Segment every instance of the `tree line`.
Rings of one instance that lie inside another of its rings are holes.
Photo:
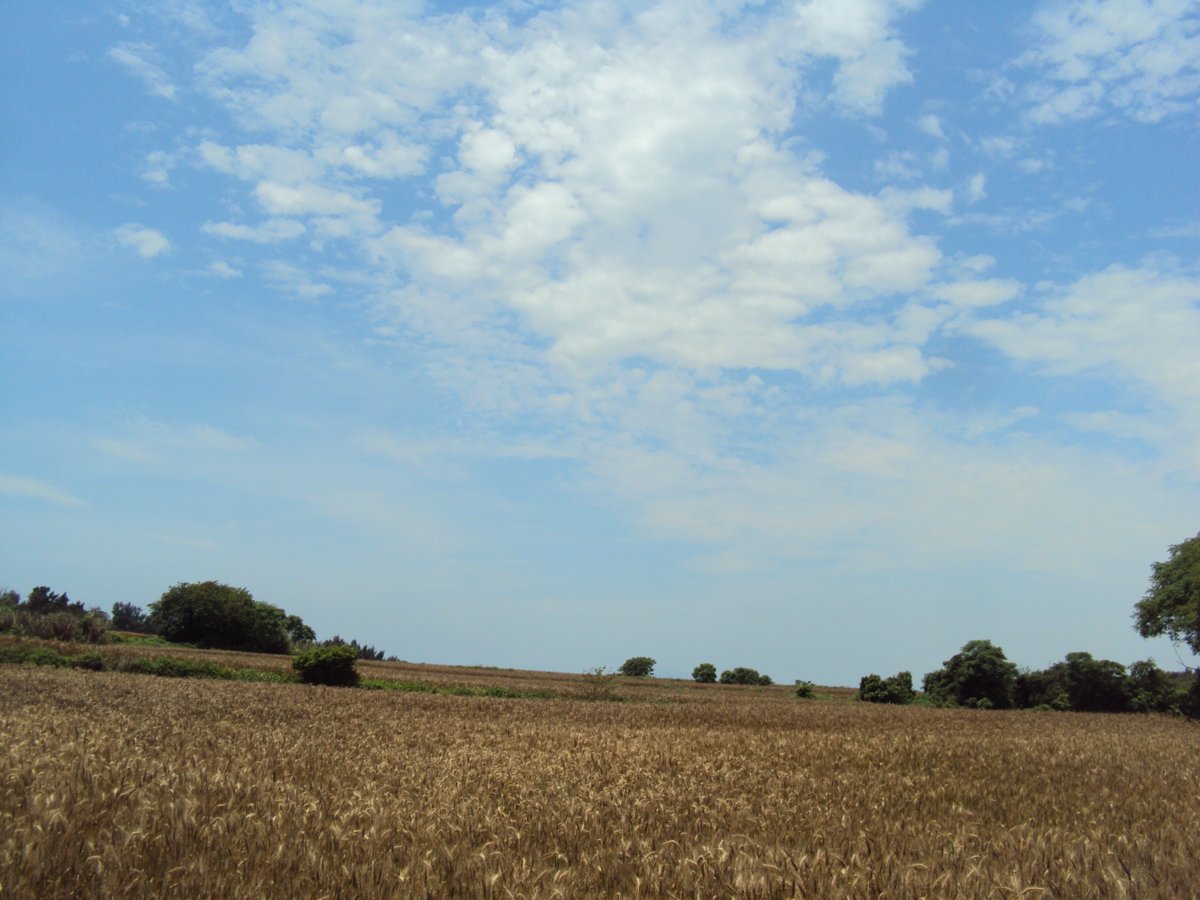
[[[337,636],[318,642],[315,631],[300,618],[275,605],[256,600],[248,590],[214,581],[175,584],[149,605],[148,612],[129,602],[114,603],[110,614],[97,607],[88,608],[44,586],[34,587],[23,601],[16,591],[0,589],[0,631],[44,639],[101,643],[120,638],[119,632],[157,637],[169,642],[206,648],[268,653],[292,653],[312,647],[344,647],[352,651],[355,659],[384,660],[385,651]]]

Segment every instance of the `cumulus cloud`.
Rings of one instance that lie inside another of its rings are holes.
[[[120,245],[131,249],[144,258],[152,258],[167,252],[171,249],[171,243],[163,234],[155,229],[147,227],[134,223],[127,223],[114,230],[112,234]]]
[[[1075,0],[1042,8],[1033,19],[1039,37],[1037,46],[1022,57],[1020,63],[1038,70],[1043,78],[1030,89],[1033,121],[1047,124],[1092,117],[1113,109],[1143,122],[1155,122],[1176,114],[1196,111],[1200,88],[1200,15],[1193,0]]]

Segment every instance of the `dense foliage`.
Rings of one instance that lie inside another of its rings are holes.
[[[359,674],[355,665],[358,657],[354,649],[346,645],[313,647],[298,653],[292,658],[292,667],[304,683],[334,686],[353,686],[359,683]]]
[[[1200,654],[1200,533],[1192,538],[1170,548],[1168,561],[1153,563],[1150,586],[1142,600],[1136,604],[1134,616],[1137,629],[1143,637],[1168,636],[1171,640],[1184,642],[1195,653]]]
[[[737,667],[733,669],[722,671],[719,680],[721,684],[752,685],[769,685],[773,683],[770,676],[761,674],[756,669],[745,667]]]
[[[150,606],[149,622],[156,632],[168,640],[206,647],[256,652],[283,653],[290,649],[289,616],[277,607],[254,600],[249,591],[213,581],[198,583],[182,583],[172,587]]]
[[[870,674],[861,678],[857,699],[861,701],[875,703],[904,704],[912,702],[915,696],[911,673],[906,670],[885,679],[876,674]]]
[[[1013,705],[1013,693],[1018,672],[1017,667],[1006,658],[1002,649],[987,640],[973,640],[965,644],[960,652],[944,662],[942,669],[926,674],[923,680],[923,691],[932,699],[969,707],[1006,709]]]
[[[638,656],[629,658],[620,666],[619,670],[620,674],[629,677],[648,677],[652,675],[656,660],[646,656]]]
[[[95,643],[103,642],[106,638],[110,625],[107,615],[100,609],[85,609],[83,603],[71,601],[66,593],[59,594],[44,585],[32,588],[24,602],[16,591],[0,589],[0,632],[41,639]]]
[[[705,662],[696,666],[692,673],[692,677],[696,682],[705,683],[715,683],[717,680],[717,671],[715,665],[711,663]]]

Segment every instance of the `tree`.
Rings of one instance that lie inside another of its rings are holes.
[[[702,683],[715,683],[717,679],[717,671],[714,664],[705,662],[698,665],[692,672],[692,676],[695,681]]]
[[[647,677],[652,675],[656,661],[652,658],[644,656],[628,658],[619,669],[620,674],[630,677]]]
[[[1066,661],[1062,665],[1067,696],[1072,710],[1086,712],[1116,712],[1125,711],[1129,705],[1127,678],[1124,664],[1109,660],[1096,660],[1090,653],[1082,652],[1067,653]]]
[[[764,676],[754,669],[745,667],[737,667],[731,670],[724,670],[721,674],[719,680],[723,684],[754,685],[764,684],[763,680]]]
[[[85,614],[83,603],[70,601],[66,593],[59,594],[52,591],[48,586],[37,586],[30,591],[23,606],[24,610],[30,613],[38,615],[46,615],[56,612],[64,612],[81,616]]]
[[[112,628],[119,631],[145,633],[149,631],[148,616],[141,608],[132,603],[117,602],[113,605],[111,618]]]
[[[288,633],[284,625],[286,616],[278,607],[255,601],[249,591],[214,581],[199,583],[183,583],[173,586],[151,605],[149,621],[154,630],[170,641],[196,644],[200,646],[255,652],[281,653],[289,650]]]
[[[1166,636],[1177,642],[1182,641],[1195,653],[1200,654],[1200,533],[1192,538],[1169,548],[1168,561],[1153,563],[1150,586],[1141,600],[1135,606],[1134,618],[1137,630],[1144,637]]]
[[[931,698],[979,708],[1010,708],[1013,703],[1013,693],[1018,672],[1017,667],[1006,658],[1002,649],[987,640],[973,640],[964,645],[960,652],[945,662],[942,669],[926,674],[923,680],[923,689]]]
[[[894,704],[907,704],[915,698],[911,672],[903,671],[885,679],[876,674],[870,674],[862,678],[856,699],[864,702]]]

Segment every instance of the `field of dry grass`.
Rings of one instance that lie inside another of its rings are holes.
[[[630,703],[501,699],[142,676],[0,665],[0,896],[635,897],[1193,896],[1200,877],[1193,839],[1200,824],[1199,727],[1164,717],[956,711],[793,700],[787,690],[662,683],[623,689]],[[418,666],[422,679],[535,685],[566,695],[578,688],[578,677]],[[369,664],[374,667],[416,678],[403,664]]]

